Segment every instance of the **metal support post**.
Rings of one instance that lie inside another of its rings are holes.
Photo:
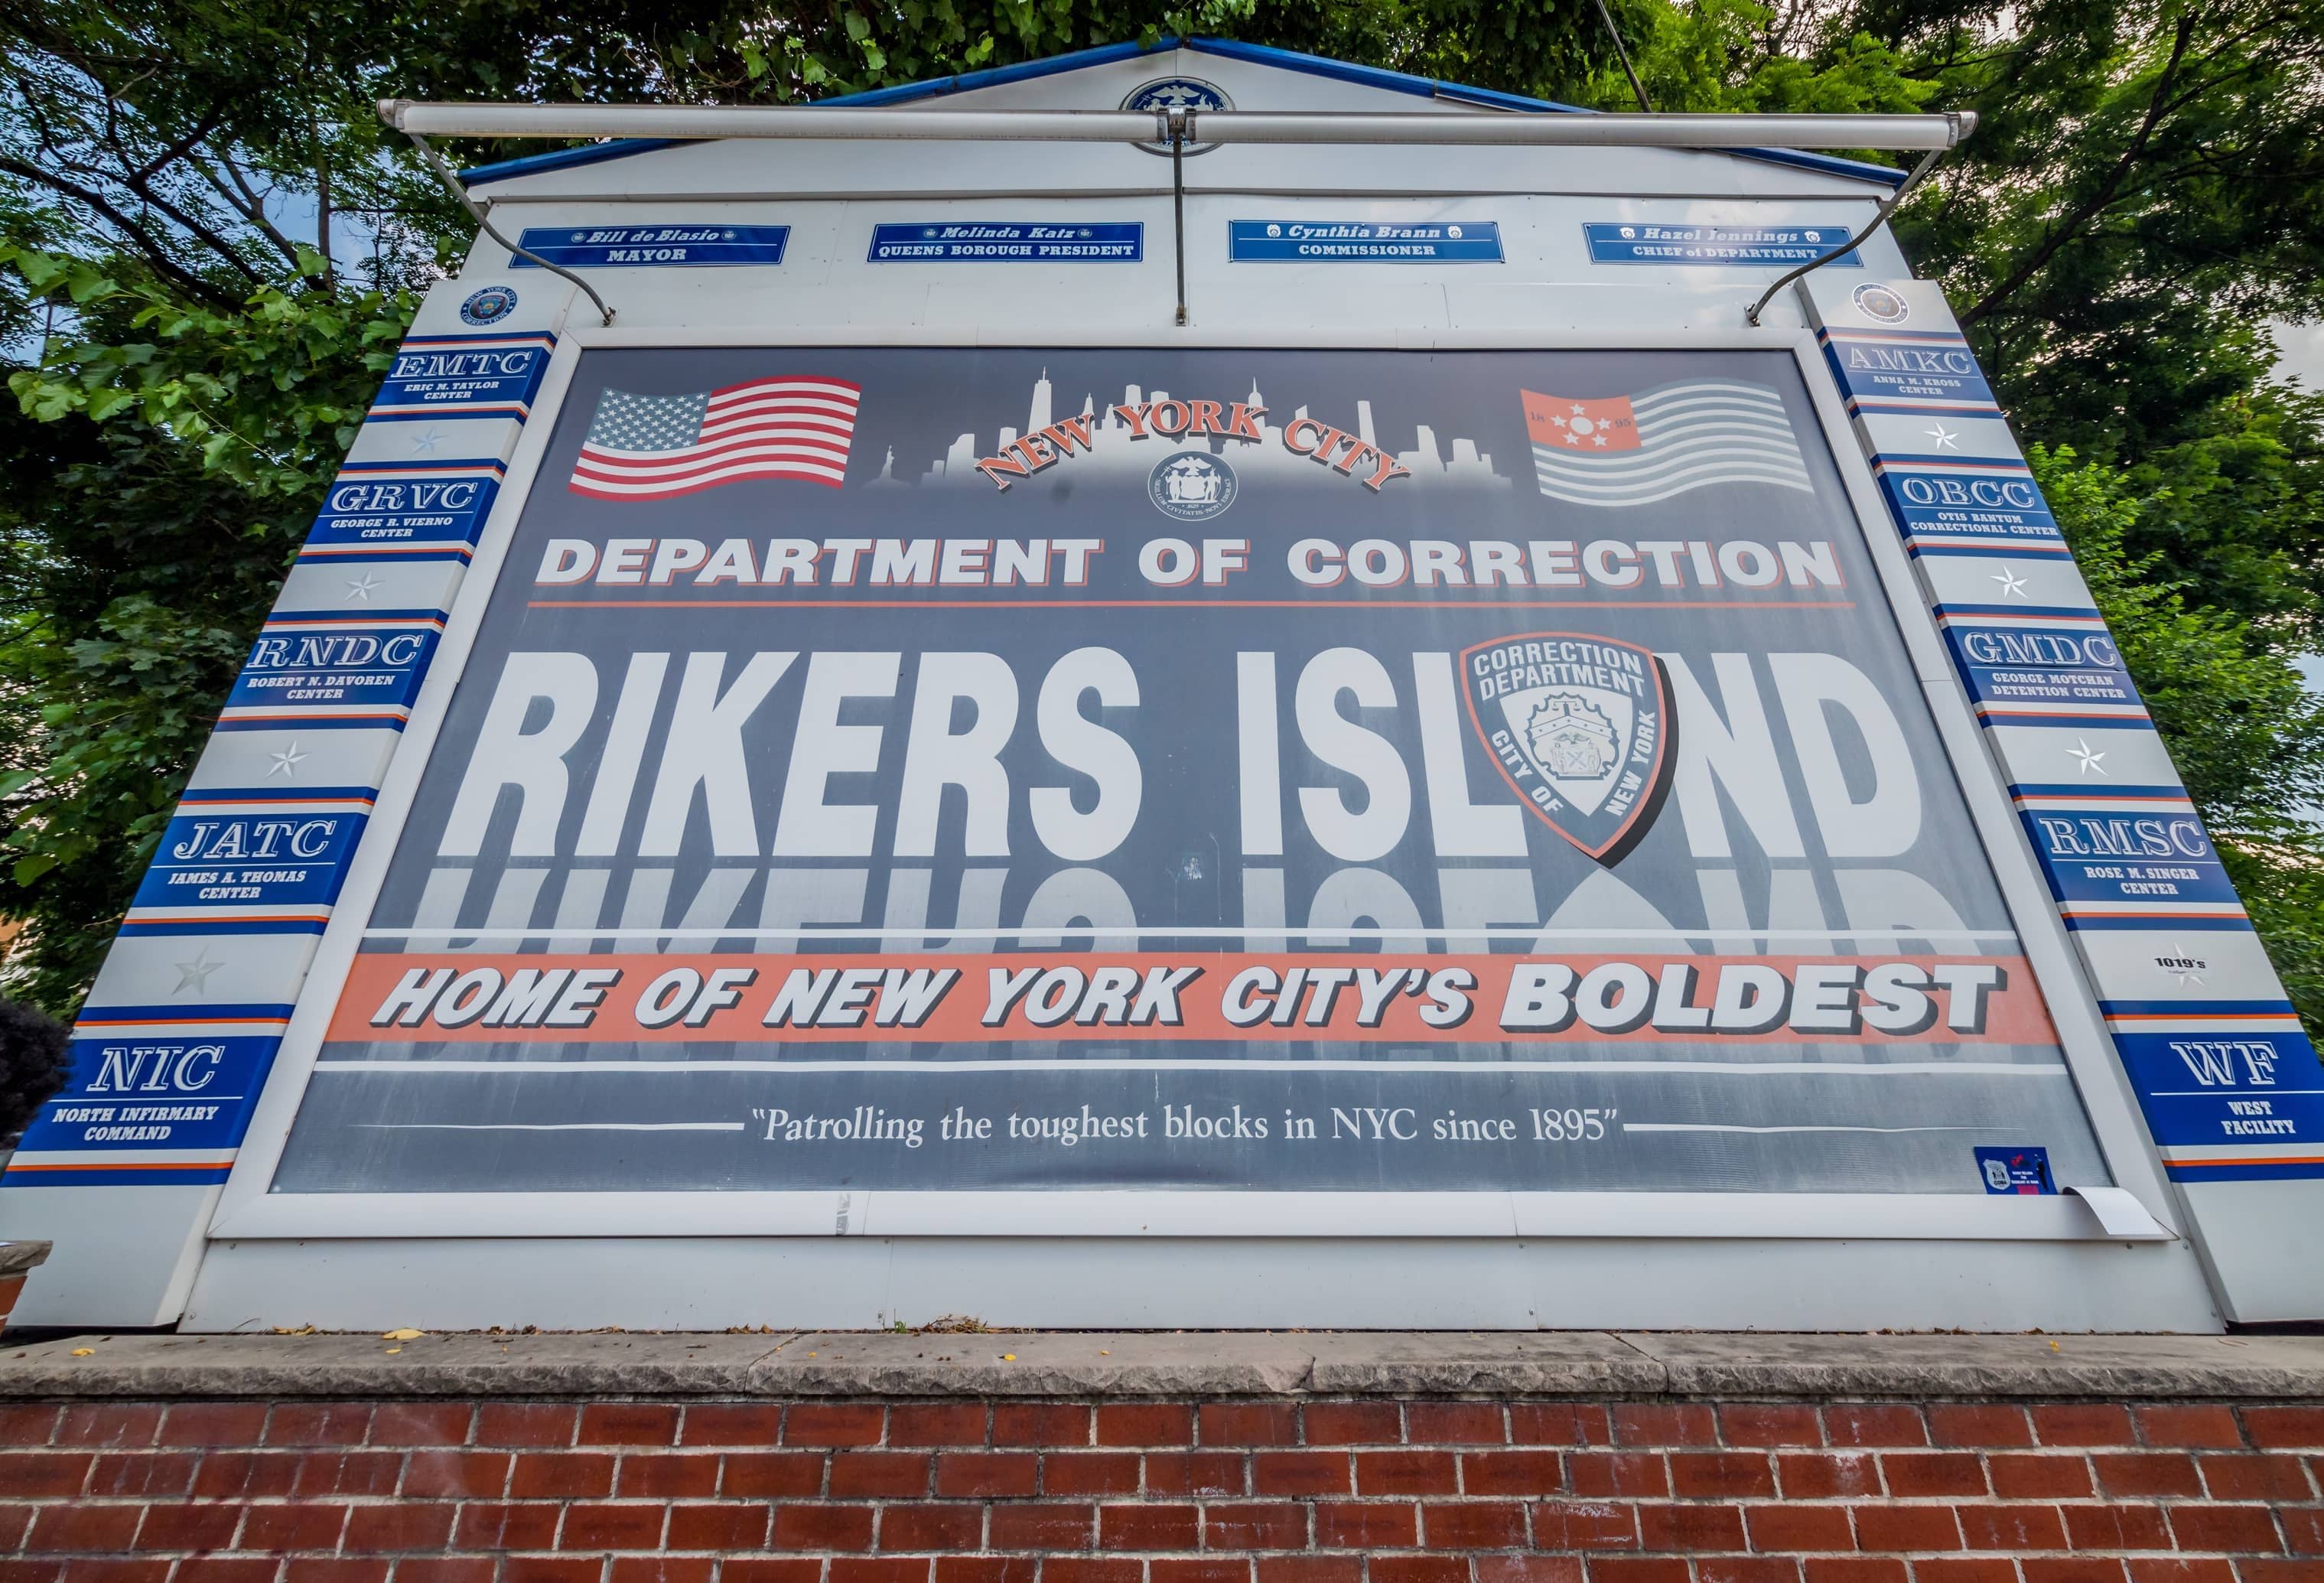
[[[1172,161],[1174,212],[1174,237],[1176,279],[1176,324],[1183,328],[1189,323],[1186,284],[1184,199],[1184,151],[1193,119],[1193,110],[1179,106],[1164,112]]]

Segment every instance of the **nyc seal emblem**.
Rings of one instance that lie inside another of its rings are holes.
[[[1674,715],[1667,676],[1649,649],[1590,634],[1539,633],[1502,638],[1471,647],[1461,655],[1462,684],[1473,725],[1511,790],[1534,813],[1583,853],[1604,864],[1619,860],[1650,826],[1666,792],[1671,765]]]
[[[1238,486],[1233,471],[1224,461],[1201,450],[1184,450],[1162,458],[1149,473],[1149,497],[1162,513],[1182,522],[1204,521],[1222,514],[1233,502]]]

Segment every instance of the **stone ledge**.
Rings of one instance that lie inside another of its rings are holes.
[[[0,1349],[0,1398],[592,1397],[1121,1397],[1499,1395],[1606,1397],[2324,1399],[2324,1337],[1816,1335],[1550,1332],[1141,1333],[445,1334],[397,1341],[369,1335],[84,1336]]]

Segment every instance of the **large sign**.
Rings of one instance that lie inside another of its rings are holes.
[[[337,1004],[273,1185],[287,1193],[796,1189],[1623,1190],[1987,1193],[2106,1181],[2107,1171],[1793,358],[1780,352],[1493,353],[818,348],[595,350],[584,354]],[[1956,630],[1962,661],[2028,674],[2024,708],[2107,709],[2112,662],[2082,633]],[[384,628],[284,634],[283,676],[331,669],[355,708],[401,707]]]

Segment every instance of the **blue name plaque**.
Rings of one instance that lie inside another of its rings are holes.
[[[875,225],[868,255],[871,263],[1137,263],[1143,258],[1143,222],[1086,222],[1083,223],[928,221]]]
[[[566,267],[626,268],[665,268],[780,265],[788,237],[788,227],[671,223],[650,225],[525,228],[520,236],[520,245],[541,258]],[[512,259],[512,268],[529,269],[540,267],[520,255]]]
[[[1405,223],[1282,219],[1230,221],[1230,258],[1235,262],[1315,264],[1322,263],[1469,264],[1501,263],[1504,257],[1499,224],[1489,221]]]
[[[1843,225],[1775,227],[1698,224],[1653,224],[1642,222],[1595,222],[1583,225],[1591,263],[1689,267],[1789,267],[1822,258],[1852,235]],[[1829,267],[1862,267],[1861,255],[1853,250],[1831,260]]]

